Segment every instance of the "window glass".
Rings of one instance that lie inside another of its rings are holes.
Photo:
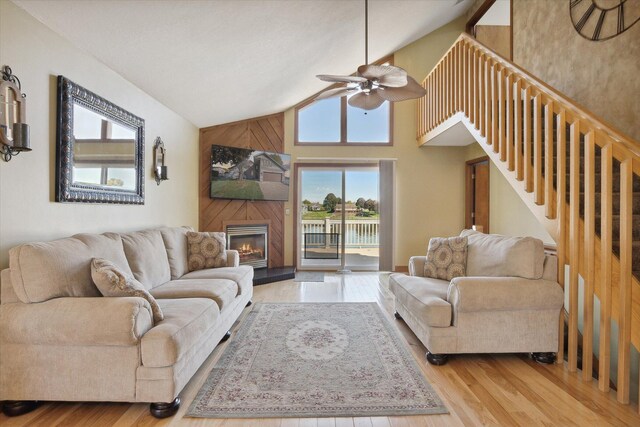
[[[136,189],[136,177],[135,170],[131,168],[112,168],[114,167],[108,169],[107,174],[107,186],[119,187],[123,189],[134,190]]]
[[[314,102],[303,108],[298,111],[298,142],[340,142],[341,138],[341,98],[330,98]]]
[[[374,110],[364,110],[347,105],[347,142],[352,143],[388,143],[390,134],[389,129],[390,122],[389,117],[389,102],[385,101],[381,106]]]
[[[82,183],[91,184],[100,183],[101,179],[102,169],[98,168],[82,167],[83,168],[73,167],[73,183]]]

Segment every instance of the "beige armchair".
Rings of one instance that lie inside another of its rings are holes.
[[[472,353],[531,353],[538,362],[550,363],[554,362],[558,346],[558,322],[564,299],[563,292],[557,281],[557,258],[553,255],[545,254],[542,241],[530,238],[515,238],[464,231],[468,238],[467,267],[467,276],[448,281],[423,277],[426,257],[420,256],[412,257],[409,262],[409,275],[395,273],[390,276],[390,289],[395,297],[396,318],[403,319],[427,349],[427,361],[437,365],[445,364],[449,354]]]

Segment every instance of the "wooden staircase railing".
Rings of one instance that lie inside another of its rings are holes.
[[[620,403],[629,403],[630,365],[630,346],[640,347],[640,262],[634,264],[635,254],[640,261],[640,237],[634,242],[634,229],[640,230],[640,203],[634,204],[634,190],[639,196],[640,178],[640,143],[619,132],[568,98],[464,33],[457,40],[422,83],[428,94],[418,101],[417,140],[421,146],[459,122],[464,124],[556,242],[559,262],[558,280],[569,297],[569,320],[568,371],[577,372],[579,310],[583,315],[583,354],[582,379],[591,381],[594,328],[594,295],[600,299],[599,346],[599,389],[609,392],[611,324],[612,319],[618,323],[617,398]],[[558,363],[563,363],[562,332],[559,345]],[[582,283],[584,297],[582,307],[579,302],[579,289]],[[559,319],[560,332],[564,331],[564,319]]]

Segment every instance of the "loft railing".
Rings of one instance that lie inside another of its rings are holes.
[[[640,144],[622,134],[568,98],[463,33],[422,83],[428,94],[418,101],[418,144],[425,144],[456,123],[462,122],[475,138],[557,243],[558,265],[558,281],[568,294],[568,370],[575,373],[578,368],[579,311],[583,312],[582,377],[585,382],[593,377],[594,295],[600,299],[598,379],[600,391],[609,392],[611,361],[610,346],[612,319],[618,323],[617,398],[620,403],[629,403],[630,365],[630,345],[640,348],[640,284],[636,276],[640,276],[640,262],[633,264],[634,255],[640,255],[640,236],[634,236],[634,230],[640,230],[640,208],[634,206],[634,191],[640,195],[640,161]],[[563,363],[564,316],[561,315],[558,363]],[[584,297],[580,308],[579,291],[581,279]]]

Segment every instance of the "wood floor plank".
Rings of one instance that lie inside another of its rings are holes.
[[[228,344],[223,342],[212,353],[180,394],[183,404],[175,416],[164,420],[158,420],[149,415],[149,404],[95,403],[45,403],[35,411],[20,417],[10,418],[0,415],[0,425],[10,427],[37,426],[96,426],[111,425],[119,427],[139,426],[236,427],[396,427],[502,425],[578,426],[621,426],[640,425],[640,416],[635,405],[622,405],[617,402],[614,392],[601,393],[595,382],[586,383],[581,380],[579,373],[571,373],[562,365],[541,365],[522,355],[456,355],[444,366],[432,366],[426,362],[424,346],[402,320],[393,319],[394,299],[388,288],[388,274],[366,273],[356,273],[349,275],[326,274],[324,282],[300,282],[286,281],[254,287],[253,302],[375,302],[382,308],[386,316],[404,339],[420,370],[449,410],[448,414],[416,416],[313,418],[223,419],[191,418],[186,416],[190,404]],[[232,328],[233,334],[252,308],[248,308]]]
[[[372,423],[370,417],[357,417],[353,419],[353,421],[354,427],[372,427]]]
[[[281,420],[281,422],[280,426],[283,427],[299,427],[299,422],[300,420],[296,418],[285,418]]]
[[[318,420],[317,427],[335,427],[335,418],[319,418]]]
[[[371,417],[372,427],[391,427],[388,417]]]
[[[335,418],[335,426],[338,427],[353,427],[353,418],[338,417],[340,418]]]

